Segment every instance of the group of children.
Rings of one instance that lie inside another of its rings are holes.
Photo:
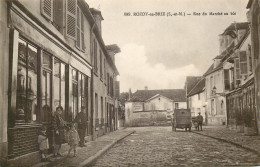
[[[38,138],[38,142],[41,155],[42,161],[48,161],[47,157],[48,149],[49,149],[48,138],[46,134],[46,127],[44,126],[42,126]],[[78,144],[80,139],[79,138],[78,132],[77,132],[75,123],[72,123],[69,130],[67,137],[68,137],[68,144],[70,147],[68,151],[68,156],[70,156],[71,149],[72,150],[74,151],[74,157],[76,157],[76,150],[77,144]]]

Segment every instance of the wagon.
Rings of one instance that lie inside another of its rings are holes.
[[[190,132],[191,131],[192,121],[191,117],[191,113],[190,109],[176,109],[175,108],[174,113],[172,120],[172,131],[176,131],[176,128],[179,128],[184,129],[184,127],[186,132],[188,128]]]

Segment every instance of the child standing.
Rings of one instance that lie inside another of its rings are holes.
[[[41,155],[42,162],[43,161],[49,160],[47,158],[48,149],[49,149],[48,139],[46,135],[46,127],[43,125],[41,128],[40,132],[38,136],[38,142]]]
[[[76,157],[76,148],[79,141],[79,136],[77,131],[75,127],[75,123],[74,122],[71,126],[71,127],[68,134],[68,143],[70,146],[68,153],[68,157],[70,154],[70,152],[73,148],[74,152],[74,157]]]

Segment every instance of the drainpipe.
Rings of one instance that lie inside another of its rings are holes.
[[[94,140],[94,124],[93,126],[94,120],[93,121],[94,117],[94,99],[93,101],[94,95],[94,80],[93,76],[94,78],[93,71],[94,69],[92,65],[91,76],[91,88],[90,93],[91,91],[91,115],[90,113],[91,117],[90,121],[91,127],[91,136],[92,134],[91,140]],[[90,33],[90,46],[91,44],[90,48],[92,51],[90,52],[93,53],[93,48],[91,42],[93,38],[92,39],[93,34],[93,30],[96,24],[94,23],[91,28]],[[90,56],[91,56],[91,62],[93,62],[93,60],[92,55],[93,57],[92,53]]]

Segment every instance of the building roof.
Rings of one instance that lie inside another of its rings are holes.
[[[224,56],[225,55],[218,55],[213,59],[222,59]]]
[[[227,27],[223,33],[220,35],[223,35],[229,32],[229,31],[233,31],[237,29],[237,30],[242,29],[248,29],[249,27],[249,23],[247,22],[242,22],[238,23],[233,23]]]
[[[186,102],[186,98],[185,91],[184,89],[164,89],[160,90],[137,90],[134,94],[133,92],[132,99],[129,101],[142,102],[143,102],[158,94],[166,97],[174,101],[179,102]]]
[[[101,11],[94,8],[90,8],[90,13],[91,11],[92,15],[100,15],[101,19],[104,20],[103,15],[102,17]]]
[[[189,93],[192,89],[198,82],[199,81],[201,80],[202,76],[187,76],[186,78],[185,87],[186,91],[186,95],[190,94]]]
[[[210,74],[223,68],[223,62],[220,62],[218,66],[215,68],[214,67],[214,63],[210,66],[206,72],[206,74],[205,72],[203,76],[206,76]]]
[[[187,96],[192,96],[201,92],[203,92],[203,91],[205,87],[205,78],[202,78],[194,87]]]

